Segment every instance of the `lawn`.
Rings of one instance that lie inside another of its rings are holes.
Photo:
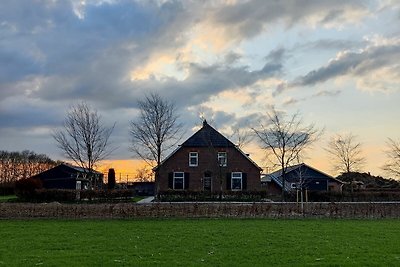
[[[12,200],[16,200],[18,198],[14,195],[7,195],[3,196],[5,195],[0,195],[0,202],[7,202]]]
[[[338,265],[345,266],[400,266],[400,220],[311,220],[211,219],[187,220],[170,219],[166,220],[85,220],[81,221],[43,220],[24,221],[20,220],[0,220],[0,266],[122,266],[268,266]]]

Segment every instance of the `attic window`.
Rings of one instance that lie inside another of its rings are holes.
[[[218,162],[220,167],[226,167],[227,165],[227,153],[225,152],[218,152]]]
[[[198,166],[198,153],[196,152],[190,152],[189,155],[189,166],[194,167]]]

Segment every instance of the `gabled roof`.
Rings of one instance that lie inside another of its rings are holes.
[[[87,169],[80,167],[68,164],[69,163],[61,163],[61,164],[42,172],[31,177],[34,178],[39,177],[43,175],[49,174],[55,172],[53,171],[58,171],[64,173],[75,173],[77,172],[82,173],[86,173],[88,172]],[[99,175],[103,175],[102,173],[94,170],[92,170],[92,173]]]
[[[88,169],[83,168],[78,166],[71,165],[67,163],[62,163],[59,165],[63,165],[65,166],[73,169],[79,172],[86,173],[84,172],[88,172]],[[93,170],[90,172],[98,174],[102,174],[102,173],[95,170]]]
[[[216,147],[234,147],[238,151],[248,160],[254,165],[262,172],[262,168],[257,165],[250,157],[229,140],[216,130],[208,124],[205,119],[203,122],[203,127],[186,140],[183,144],[178,147],[160,163],[160,166],[170,158],[182,147],[207,147],[211,146]],[[159,166],[153,167],[153,171],[157,169]]]
[[[304,163],[303,163],[287,167],[286,171],[286,175],[287,175],[292,172],[295,171],[299,170],[303,166],[321,174],[328,177],[330,179],[343,184],[343,182],[331,176]],[[282,169],[280,169],[276,171],[267,175],[264,179],[270,179],[275,182],[275,183],[281,187],[282,187]],[[285,187],[288,186],[287,183]]]
[[[236,147],[234,144],[216,130],[211,126],[208,124],[206,120],[204,120],[203,125],[203,127],[194,134],[181,145],[183,147],[206,147],[210,146],[217,147]]]

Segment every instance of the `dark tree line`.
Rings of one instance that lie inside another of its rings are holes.
[[[46,155],[42,154],[36,154],[34,151],[25,150],[21,152],[0,151],[0,183],[13,183],[19,179],[28,178],[55,166],[55,165],[59,164],[51,159]]]

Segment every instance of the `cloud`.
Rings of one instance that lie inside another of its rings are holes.
[[[283,101],[283,105],[286,106],[294,105],[298,103],[299,102],[304,100],[304,98],[300,99],[296,99],[292,97],[289,97]]]
[[[327,90],[321,90],[319,91],[314,94],[313,93],[313,97],[326,97],[324,96],[331,97],[335,97],[339,95],[342,91],[340,90],[335,90],[331,91]]]
[[[400,56],[400,39],[396,38],[391,39],[379,38],[374,38],[364,49],[357,51],[342,51],[326,65],[311,71],[305,75],[297,78],[295,81],[291,83],[291,86],[312,86],[336,78],[349,76],[357,78],[371,77],[371,73],[378,71],[384,68],[389,72],[396,71],[398,64],[398,59]],[[380,85],[384,87],[375,88],[379,90],[386,90],[386,86],[382,84]],[[382,78],[377,76],[372,79],[380,79]],[[395,79],[394,82],[398,83],[399,79]]]
[[[366,90],[378,87],[393,88],[398,81],[397,44],[386,40],[346,40],[346,34],[336,37],[337,31],[323,32],[324,38],[310,42],[313,38],[302,38],[303,45],[297,40],[306,33],[317,34],[329,27],[337,29],[360,22],[374,12],[374,4],[365,5],[363,1],[322,1],[310,0],[269,1],[259,0],[237,1],[145,1],[139,0],[33,1],[28,5],[12,0],[0,1],[0,66],[0,132],[7,135],[7,147],[13,144],[17,147],[28,144],[30,133],[47,144],[49,139],[48,130],[61,124],[68,106],[75,101],[85,100],[101,111],[107,125],[118,122],[113,136],[120,147],[118,154],[128,155],[129,138],[128,134],[129,122],[137,113],[136,101],[149,92],[158,92],[163,96],[175,102],[182,115],[181,120],[189,129],[198,119],[196,109],[203,106],[210,108],[217,123],[226,129],[234,125],[246,125],[259,118],[258,112],[279,101],[278,96],[286,97],[285,90],[294,86],[311,86],[339,77],[355,77],[355,83]],[[315,72],[305,73],[296,79],[290,76],[291,60],[307,49],[342,50],[331,62],[313,67]],[[261,41],[250,48],[246,45],[256,37],[266,38],[268,42]],[[321,90],[314,95],[336,95],[335,90],[327,88],[325,94]],[[293,42],[300,45],[294,49],[287,48]],[[276,35],[274,31],[277,27],[283,31]],[[384,78],[379,82],[374,75]]]
[[[0,123],[1,127],[8,128],[12,127],[22,129],[27,129],[30,127],[53,127],[59,124],[60,120],[63,116],[64,110],[54,103],[48,103],[39,99],[32,99],[24,95],[20,95],[7,98],[7,99],[0,101]]]
[[[1,29],[8,38],[0,43],[0,59],[8,64],[0,74],[0,85],[5,88],[8,83],[34,76],[44,76],[49,86],[45,82],[38,92],[37,97],[49,98],[60,93],[65,96],[69,93],[71,98],[76,98],[76,91],[90,96],[94,94],[103,93],[122,84],[124,80],[129,78],[129,72],[132,67],[142,62],[155,51],[166,51],[182,42],[179,37],[183,28],[187,27],[186,19],[187,13],[179,2],[169,2],[159,5],[154,2],[142,3],[130,1],[121,1],[114,3],[89,4],[85,6],[83,19],[75,15],[72,5],[66,1],[48,2],[36,2],[28,7],[13,1],[1,2],[1,9],[4,16],[2,25],[10,25]],[[70,88],[64,86],[60,89],[52,84],[54,80],[69,80]],[[108,88],[102,90],[103,85]]]
[[[304,49],[312,51],[316,49],[321,50],[351,50],[357,48],[361,48],[361,47],[366,45],[365,41],[352,40],[344,39],[331,39],[327,38],[329,39],[321,39],[314,41],[296,45],[296,49]]]
[[[261,69],[252,71],[246,66],[234,67],[221,63],[205,66],[194,63],[190,63],[187,67],[188,74],[186,78],[182,80],[170,77],[161,80],[153,79],[132,81],[132,88],[140,88],[145,91],[157,91],[171,99],[174,99],[178,106],[188,106],[197,105],[210,99],[210,97],[217,95],[222,92],[228,90],[237,90],[254,84],[261,80],[272,77],[283,67],[279,64],[272,64],[268,61]]]
[[[214,10],[211,17],[214,23],[223,27],[227,30],[226,34],[235,39],[245,39],[254,37],[267,28],[273,23],[283,21],[289,28],[300,21],[311,21],[315,25],[331,24],[336,21],[340,21],[341,24],[360,19],[360,16],[355,16],[355,14],[368,14],[367,9],[362,3],[362,1],[347,1],[343,0],[337,1],[317,1],[302,0],[278,1],[250,0],[249,1],[241,2],[235,5],[227,5]]]

